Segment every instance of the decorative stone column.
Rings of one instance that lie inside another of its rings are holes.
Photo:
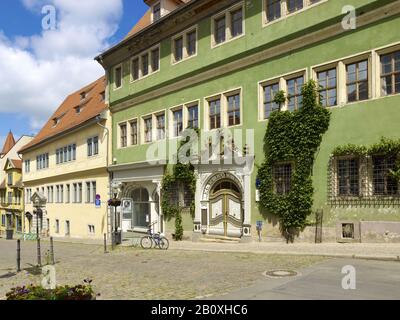
[[[201,192],[202,194],[201,186],[202,188],[201,180],[199,176],[198,170],[195,170],[194,175],[196,179],[196,183],[195,202],[195,211],[194,224],[194,228],[192,238],[193,241],[198,241],[201,237]]]
[[[244,170],[243,172],[243,176],[244,198],[244,214],[243,231],[243,235],[241,241],[242,242],[249,243],[247,242],[252,242],[251,227],[251,189],[252,191],[251,184],[251,171],[249,170]]]
[[[162,210],[161,201],[161,197],[162,181],[158,180],[156,180],[152,182],[155,184],[156,184],[156,192],[158,196],[158,210],[159,220],[157,224],[158,226],[158,232],[164,233],[164,218]],[[154,199],[153,200],[154,202]]]

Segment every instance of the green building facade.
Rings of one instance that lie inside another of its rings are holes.
[[[173,233],[173,223],[164,221],[160,204],[162,180],[168,165],[168,155],[172,152],[182,130],[191,126],[198,126],[201,133],[218,132],[225,128],[239,132],[245,147],[232,152],[243,161],[239,164],[196,164],[196,216],[184,215],[184,229],[195,239],[208,235],[236,237],[245,242],[257,237],[256,222],[263,221],[262,237],[266,240],[281,239],[278,219],[271,214],[267,216],[260,214],[257,190],[257,172],[264,159],[263,142],[270,113],[278,107],[271,101],[279,89],[293,96],[281,109],[293,112],[301,107],[301,86],[310,79],[316,80],[321,86],[322,104],[331,111],[330,126],[316,155],[313,172],[313,211],[323,211],[322,241],[400,241],[400,190],[396,181],[388,175],[397,163],[387,155],[351,155],[331,157],[335,148],[348,144],[371,146],[383,138],[400,140],[400,35],[397,31],[400,25],[400,1],[378,0],[331,0],[269,1],[265,0],[229,1],[192,0],[185,3],[146,1],[150,7],[150,23],[129,36],[119,44],[96,58],[105,68],[109,80],[108,92],[113,121],[112,138],[113,177],[120,190],[122,200],[121,225],[124,231],[144,231],[150,222],[154,222],[158,231]],[[316,219],[314,212],[309,217],[310,225],[298,236],[303,240],[314,240],[316,227],[312,223]],[[290,183],[290,173],[281,175],[283,189]],[[155,18],[155,8],[159,2],[165,15]],[[156,146],[168,145],[165,154],[156,154]]]

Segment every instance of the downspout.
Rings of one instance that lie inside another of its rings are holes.
[[[104,129],[106,132],[107,140],[107,144],[106,149],[107,147],[106,162],[106,170],[108,174],[109,182],[109,193],[111,193],[111,188],[112,174],[110,170],[109,169],[109,146],[110,134],[110,130],[105,126],[100,123],[101,119],[98,120],[97,125]],[[109,216],[109,212],[108,201],[107,203],[107,214],[106,218],[107,228],[106,227],[107,233],[107,238],[109,234],[109,222],[108,218]]]

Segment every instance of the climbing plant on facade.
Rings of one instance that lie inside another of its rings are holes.
[[[171,170],[167,171],[163,178],[161,194],[161,206],[164,216],[168,219],[175,218],[175,240],[179,241],[183,239],[182,212],[184,206],[177,195],[181,189],[182,191],[185,185],[187,186],[192,200],[190,204],[190,212],[192,217],[194,216],[195,204],[194,199],[196,188],[196,180],[194,174],[194,166],[190,163],[181,163],[178,158],[177,164],[173,165]],[[178,154],[183,146],[188,142],[188,138],[180,142],[182,143],[178,149]],[[190,157],[190,151],[188,151],[187,156]]]
[[[275,215],[279,219],[281,230],[288,240],[293,240],[293,235],[306,226],[307,216],[311,213],[313,201],[312,171],[315,155],[321,143],[323,134],[328,130],[330,119],[330,112],[319,104],[317,85],[314,81],[310,81],[302,87],[303,104],[301,108],[293,112],[285,111],[276,111],[271,114],[264,140],[264,146],[265,160],[259,169],[258,176],[260,180],[260,204],[262,212]],[[279,187],[279,176],[275,173],[282,169],[290,173],[290,187],[285,189]],[[275,103],[282,103],[281,99]]]
[[[378,155],[388,157],[394,157],[396,160],[393,168],[389,170],[390,176],[400,182],[400,139],[391,139],[383,137],[380,140],[380,141],[370,146],[349,144],[347,145],[338,146],[333,150],[332,155],[334,157],[347,156],[351,156],[364,157]]]

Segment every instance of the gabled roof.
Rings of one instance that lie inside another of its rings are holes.
[[[22,160],[16,160],[10,159],[11,165],[12,163],[13,168],[18,169],[22,169]]]
[[[10,162],[12,168],[15,169],[23,170],[22,169],[22,160],[11,159],[9,157],[5,163],[4,170],[6,170]]]
[[[149,9],[136,24],[127,35],[125,38],[126,39],[134,35],[147,27],[152,24],[151,17],[151,9]],[[190,1],[191,0],[171,0],[171,1],[176,3],[176,7],[177,7]],[[148,0],[144,0],[145,3],[148,4],[152,2]]]
[[[18,153],[23,153],[32,148],[40,144],[45,143],[48,139],[53,138],[72,129],[76,128],[88,121],[93,119],[106,110],[107,106],[101,95],[106,91],[106,82],[104,76],[99,79],[68,96],[54,114],[49,119],[39,133],[35,136],[33,140],[22,148]]]
[[[16,143],[13,135],[11,131],[10,131],[7,136],[2,150],[0,154],[0,155],[4,156],[5,155],[14,147]]]

